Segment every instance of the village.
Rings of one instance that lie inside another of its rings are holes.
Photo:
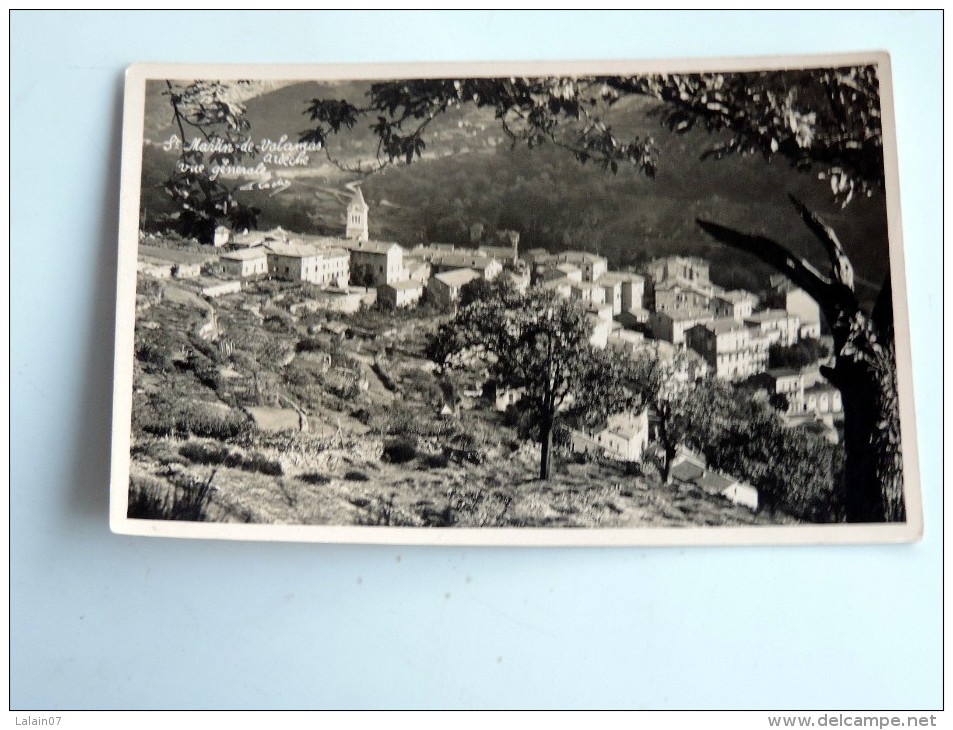
[[[342,237],[297,234],[278,227],[267,231],[234,231],[220,225],[211,246],[173,247],[142,237],[139,253],[140,285],[151,280],[169,297],[189,300],[201,312],[191,337],[210,348],[212,378],[262,431],[307,431],[335,420],[340,433],[342,419],[287,393],[261,406],[262,373],[251,373],[258,400],[240,392],[239,384],[249,382],[228,358],[241,343],[228,336],[236,327],[223,325],[217,302],[239,301],[255,287],[266,287],[265,304],[240,303],[235,311],[264,327],[278,321],[309,336],[279,355],[280,364],[291,368],[308,358],[318,363],[323,382],[345,401],[356,393],[377,393],[376,407],[388,408],[402,390],[385,356],[396,348],[417,356],[416,367],[427,373],[434,366],[410,351],[424,324],[454,311],[464,288],[473,281],[506,280],[519,292],[538,286],[581,304],[591,325],[591,345],[626,358],[647,355],[678,365],[677,377],[693,381],[708,378],[749,385],[776,407],[787,427],[810,426],[836,444],[843,415],[840,393],[821,376],[820,367],[831,351],[816,302],[781,276],[773,277],[766,292],[727,290],[711,282],[708,262],[699,257],[673,256],[652,260],[640,271],[611,271],[607,258],[589,251],[520,250],[518,232],[475,230],[471,247],[428,242],[410,247],[369,238],[370,209],[359,186],[353,188]],[[656,424],[648,406],[639,411],[611,413],[598,427],[572,429],[568,446],[576,455],[638,465],[652,452]],[[708,468],[700,455],[682,448],[671,465],[672,480],[752,511],[759,509],[758,489],[735,476]],[[453,414],[460,406],[504,413],[520,399],[520,392],[472,379],[450,401],[438,391],[432,399],[440,417]],[[390,338],[388,348],[339,356],[328,354],[335,341],[371,333],[361,321],[371,311],[384,316],[374,334]],[[810,343],[811,358],[773,364],[771,356]],[[184,357],[200,357],[194,346],[182,345]],[[144,311],[149,305],[149,296],[141,293],[137,304]],[[366,429],[345,415],[346,428]],[[281,291],[281,283],[303,287]]]

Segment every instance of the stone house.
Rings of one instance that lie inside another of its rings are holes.
[[[464,268],[438,273],[431,277],[427,285],[428,297],[438,306],[448,308],[458,301],[460,290],[463,286],[473,280],[481,277],[480,273],[474,269]]]
[[[649,315],[648,324],[655,338],[676,345],[684,344],[686,331],[698,324],[711,321],[713,317],[709,310],[704,309],[690,311],[678,312],[653,312]]]
[[[791,414],[803,412],[805,399],[805,379],[801,370],[794,368],[772,368],[757,377],[758,382],[766,388],[770,394],[784,395],[789,403],[785,413]]]
[[[393,309],[409,307],[417,304],[423,296],[424,286],[418,281],[408,279],[378,286],[378,301]]]
[[[578,300],[586,304],[605,304],[605,291],[601,285],[590,281],[582,281],[571,284],[571,299]]]
[[[555,255],[554,258],[558,263],[568,263],[573,264],[581,269],[584,281],[591,282],[597,281],[608,269],[608,262],[605,257],[592,253],[580,251],[564,251]]]
[[[217,272],[225,276],[237,278],[245,278],[257,275],[265,275],[268,271],[268,262],[267,253],[263,247],[252,248],[225,252],[219,255],[219,260],[216,268]]]
[[[578,453],[590,453],[603,455],[613,459],[632,462],[640,461],[648,445],[649,428],[647,408],[639,412],[633,411],[611,415],[603,424],[591,429],[572,429],[570,436],[572,450]]]
[[[800,322],[798,317],[782,309],[771,309],[753,313],[744,319],[744,323],[756,333],[768,340],[769,343],[787,346],[795,344],[799,340]]]
[[[712,298],[710,306],[715,316],[720,318],[729,317],[740,321],[752,315],[753,309],[757,302],[757,297],[752,293],[742,290],[732,290],[719,293]]]
[[[802,289],[796,286],[782,274],[775,274],[770,277],[771,290],[766,294],[769,307],[783,309],[799,318],[800,323],[799,338],[819,338],[821,334],[821,316],[819,304]]]
[[[268,264],[268,273],[277,278],[289,281],[317,281],[320,272],[321,254],[318,250],[312,246],[298,243],[288,243],[272,242],[264,246]]]
[[[842,395],[838,389],[826,382],[818,382],[804,390],[803,411],[813,412],[817,417],[843,413]]]
[[[435,255],[430,261],[434,271],[440,273],[456,270],[469,269],[476,270],[483,279],[490,281],[502,272],[503,266],[497,259],[474,252],[457,251],[453,252]]]
[[[732,318],[722,318],[708,322],[697,324],[688,329],[685,336],[688,347],[700,355],[713,370],[716,377],[728,380],[741,380],[764,371],[767,366],[767,351],[752,345],[752,333],[744,324]]]
[[[708,469],[703,459],[694,453],[683,449],[674,457],[670,470],[672,480],[680,485],[697,487],[709,494],[722,496],[732,502],[746,507],[755,512],[758,508],[758,492],[756,488],[735,477]]]
[[[396,243],[364,240],[360,239],[347,241],[342,244],[350,253],[350,271],[353,278],[359,269],[369,272],[373,286],[380,286],[407,279],[404,263],[404,249]]]

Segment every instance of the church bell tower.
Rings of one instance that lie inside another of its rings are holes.
[[[354,194],[347,207],[347,220],[345,237],[348,239],[355,239],[361,241],[367,241],[369,237],[368,228],[368,214],[369,208],[364,199],[360,187],[355,187]]]

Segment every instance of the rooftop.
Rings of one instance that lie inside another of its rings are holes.
[[[477,271],[471,268],[464,268],[437,274],[431,278],[436,279],[449,286],[461,286],[481,276]]]
[[[640,282],[644,282],[644,277],[638,274],[629,272],[620,272],[608,271],[599,278],[599,283],[611,283],[611,284],[631,281]]]
[[[275,255],[298,258],[320,256],[319,249],[309,245],[300,243],[284,243],[275,241],[265,244],[264,248]]]
[[[561,261],[573,263],[579,262],[580,263],[586,262],[590,263],[598,261],[607,261],[605,257],[594,253],[581,251],[569,250],[556,254],[556,257]]]
[[[349,251],[344,248],[338,247],[328,247],[320,250],[321,254],[326,257],[336,257],[349,256]]]
[[[496,259],[474,251],[470,253],[464,253],[458,252],[436,255],[433,259],[434,264],[440,266],[450,266],[464,268],[472,268],[484,270],[492,264]]]
[[[380,254],[387,254],[395,248],[401,251],[403,250],[397,243],[377,241],[342,240],[340,244],[351,251],[361,251]]]
[[[572,288],[580,290],[590,290],[602,289],[602,286],[597,282],[580,281],[582,282],[572,282]]]
[[[640,343],[644,341],[644,335],[641,333],[623,329],[619,329],[610,335],[610,339],[625,341],[635,343]]]
[[[754,313],[744,319],[747,322],[751,322],[760,323],[774,321],[782,319],[795,318],[797,317],[789,313],[785,310],[781,309],[769,309]]]
[[[755,295],[744,290],[732,290],[730,291],[726,291],[720,294],[719,297],[732,303],[738,303],[750,300],[754,300],[756,299]]]
[[[244,261],[262,258],[266,258],[266,252],[265,247],[254,247],[252,248],[224,252],[219,255],[220,259]]]
[[[691,310],[671,312],[655,312],[656,316],[661,317],[666,317],[674,322],[677,321],[681,322],[685,321],[694,320],[698,322],[711,321],[712,315],[710,311],[706,309]]]
[[[696,464],[686,460],[678,463],[671,468],[670,473],[672,478],[682,482],[693,483],[704,475],[704,469]]]
[[[513,248],[504,246],[489,246],[481,245],[477,250],[484,253],[489,256],[510,257],[513,255]]]
[[[781,368],[773,368],[766,371],[767,375],[775,379],[790,377],[796,377],[801,376],[801,372],[798,368],[783,367]]]
[[[713,320],[702,325],[715,334],[722,334],[738,330],[744,330],[746,325],[732,318],[726,317]]]
[[[360,186],[356,186],[354,189],[354,193],[349,203],[348,207],[359,206],[364,208],[368,207],[362,194]]]
[[[737,480],[715,472],[707,472],[695,481],[698,486],[707,491],[720,493],[737,482]]]

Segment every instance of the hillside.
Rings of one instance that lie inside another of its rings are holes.
[[[365,180],[364,189],[371,210],[371,236],[408,244],[429,240],[467,244],[471,225],[519,230],[522,247],[579,248],[605,253],[613,265],[626,265],[669,253],[699,254],[711,259],[713,278],[722,285],[760,288],[769,272],[754,259],[707,240],[694,223],[698,216],[743,230],[765,234],[824,265],[823,253],[797,217],[786,198],[792,192],[822,214],[838,231],[856,268],[862,297],[872,301],[888,269],[884,196],[856,200],[844,210],[832,201],[828,187],[813,173],[795,171],[780,160],[733,156],[720,160],[701,160],[701,154],[719,141],[700,129],[678,136],[659,125],[657,101],[630,98],[614,107],[610,122],[621,133],[652,135],[659,148],[659,172],[652,180],[623,167],[616,176],[591,165],[584,166],[551,145],[534,149],[510,148],[489,111],[466,107],[435,120],[428,130],[424,159],[410,166],[398,163]],[[347,183],[355,179],[315,153],[306,166],[271,171],[290,180],[290,187],[277,194],[258,191],[238,192],[239,199],[261,208],[260,227],[280,226],[301,232],[338,233],[343,227]],[[285,86],[250,98],[245,104],[254,139],[284,135],[295,141],[307,127],[306,102],[313,97],[342,98],[359,103],[365,86],[357,83],[326,84],[308,83]],[[174,210],[161,185],[171,172],[175,157],[149,144],[144,151],[143,198],[146,226]],[[333,139],[332,153],[347,164],[371,160],[377,143],[370,130],[361,125]],[[162,120],[162,96],[155,91],[148,104],[149,119]],[[153,123],[158,139],[173,128]]]
[[[129,516],[134,517],[299,524],[368,524],[428,526],[592,527],[775,524],[792,518],[762,512],[757,514],[697,488],[662,484],[656,468],[583,457],[561,448],[555,478],[549,482],[538,481],[539,446],[521,439],[503,415],[472,394],[485,379],[479,368],[452,375],[452,388],[465,396],[455,413],[442,413],[447,394],[422,354],[424,336],[441,318],[425,309],[394,315],[371,310],[346,316],[323,313],[292,316],[289,306],[317,293],[309,285],[270,281],[249,282],[244,292],[206,301],[197,296],[203,280],[158,280],[140,275],[136,327]],[[217,341],[203,339],[210,321]]]

